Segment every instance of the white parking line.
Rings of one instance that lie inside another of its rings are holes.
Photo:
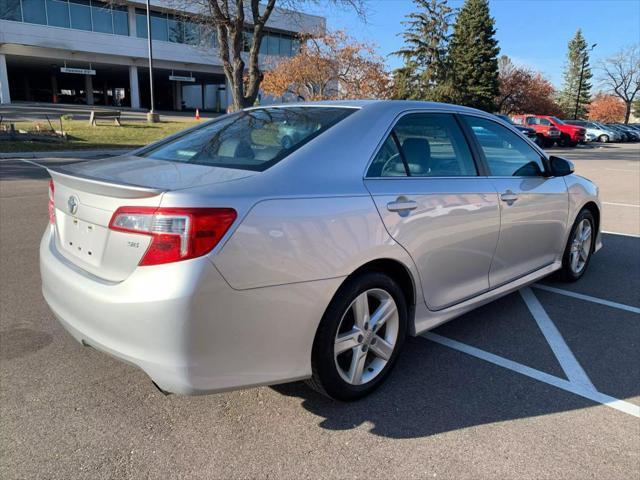
[[[535,284],[531,287],[538,289],[547,291],[595,303],[635,313],[640,314],[640,308],[627,305],[583,294],[561,289],[541,284]]]
[[[580,396],[638,418],[640,418],[640,406],[621,400],[560,378],[516,362],[479,349],[475,347],[453,340],[431,332],[422,333],[423,337],[442,345],[467,354],[496,365],[516,372],[534,379]]]
[[[535,320],[570,382],[581,385],[586,388],[596,390],[583,368],[575,357],[559,331],[542,306],[531,289],[526,287],[519,292],[531,314]]]
[[[619,232],[610,231],[602,230],[601,233],[612,235],[626,236],[634,238],[640,238],[640,235],[636,234]]]
[[[607,205],[618,206],[625,207],[640,208],[640,205],[634,204],[619,203],[613,202],[602,202],[602,204]]]

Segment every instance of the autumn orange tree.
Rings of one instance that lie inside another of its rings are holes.
[[[265,75],[261,87],[264,93],[275,96],[292,95],[298,99],[307,101],[364,98],[388,98],[390,93],[390,79],[381,58],[375,54],[374,47],[370,44],[357,42],[341,30],[316,37],[307,38],[296,56],[278,61]]]
[[[624,121],[625,118],[626,108],[624,103],[617,95],[600,93],[593,98],[589,107],[588,116],[589,119],[605,123],[615,123]]]
[[[507,56],[502,56],[499,60],[499,93],[495,101],[500,113],[506,114],[527,113],[532,113],[546,115],[559,115],[563,112],[554,99],[555,90],[552,84],[539,73],[527,68],[515,65]]]

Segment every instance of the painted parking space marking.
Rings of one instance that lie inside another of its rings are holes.
[[[619,206],[623,207],[640,208],[640,205],[634,204],[621,203],[613,202],[602,202],[602,204],[606,205]]]
[[[640,314],[640,308],[591,296],[567,290],[560,289],[542,284],[533,284],[533,288],[551,292],[558,294],[583,300],[630,312]]]
[[[530,287],[525,287],[519,291],[528,309],[544,336],[566,375],[568,380],[550,374],[509,359],[441,335],[431,332],[425,332],[420,336],[434,342],[523,375],[617,410],[640,419],[640,406],[613,397],[598,391],[592,383],[583,368],[575,357],[559,331]],[[542,285],[536,284],[532,287],[636,313],[640,313],[640,309],[626,305],[602,299]]]
[[[432,332],[425,332],[421,336],[434,342],[496,365],[561,389],[598,403],[604,405],[640,419],[640,406],[621,400],[615,398],[584,386],[555,376],[477,348],[437,334]]]
[[[519,292],[531,314],[535,320],[561,366],[567,377],[572,383],[581,385],[586,388],[596,390],[583,368],[575,357],[559,331],[533,292],[529,287],[524,287]]]

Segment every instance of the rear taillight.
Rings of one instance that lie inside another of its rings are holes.
[[[55,215],[54,196],[55,186],[52,178],[49,182],[48,195],[49,193],[48,208],[49,218],[50,224],[55,225]]]
[[[113,215],[109,225],[111,230],[152,236],[150,245],[139,263],[140,266],[156,265],[189,259],[201,256],[209,252],[215,247],[237,217],[236,210],[229,208],[166,208],[144,207],[120,207]]]

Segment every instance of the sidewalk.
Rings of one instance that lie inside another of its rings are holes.
[[[49,158],[76,158],[87,159],[102,158],[126,154],[128,152],[132,151],[132,149],[102,149],[98,150],[81,150],[33,152],[18,152],[0,153],[0,160],[13,159],[26,159]]]

